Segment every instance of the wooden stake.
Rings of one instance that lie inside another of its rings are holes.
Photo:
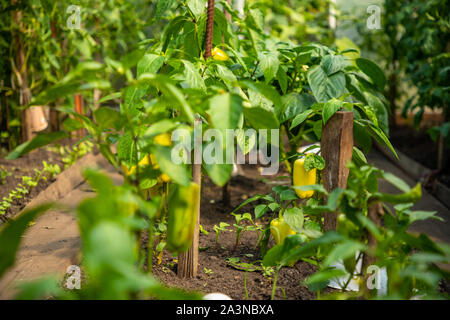
[[[31,92],[28,87],[27,68],[26,69],[25,49],[19,30],[12,29],[13,38],[15,49],[15,65],[12,66],[15,73],[20,93],[19,94],[19,105],[22,106],[28,105],[31,100]],[[23,109],[21,113],[22,143],[32,139],[33,135],[31,128],[30,117],[30,113],[28,109]],[[22,29],[22,13],[19,9],[11,12],[13,22],[18,29]],[[11,5],[16,5],[18,0],[11,0]]]
[[[59,131],[60,128],[59,123],[59,113],[56,109],[56,107],[55,103],[51,103],[49,106],[49,119],[50,127],[51,131]],[[55,20],[51,20],[50,23],[52,38],[55,39],[57,38],[57,33],[56,24]]]
[[[353,147],[353,112],[347,111],[338,111],[331,117],[323,128],[322,132],[321,147],[321,152],[325,162],[325,166],[322,177],[325,189],[329,192],[336,188],[346,188],[349,170],[346,166],[347,162],[351,160]],[[337,217],[336,213],[326,213],[324,219],[324,227],[325,231],[336,230],[337,222]]]
[[[197,221],[195,229],[191,248],[186,252],[179,255],[178,260],[178,264],[177,271],[178,277],[183,278],[192,278],[197,276],[198,272],[199,233],[200,215],[201,208],[199,204],[197,214]],[[199,185],[200,189],[202,184],[201,164],[193,164],[192,167],[193,181]],[[201,197],[201,189],[197,200],[200,205]]]

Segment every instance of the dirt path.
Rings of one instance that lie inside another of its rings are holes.
[[[27,231],[23,238],[17,257],[15,266],[7,272],[0,281],[0,299],[10,299],[15,296],[17,284],[25,280],[30,280],[54,274],[62,278],[66,271],[67,267],[77,263],[80,246],[80,238],[76,218],[72,212],[60,210],[51,211],[39,217]],[[28,206],[33,206],[43,202],[56,200],[70,208],[74,208],[85,198],[93,195],[88,186],[83,180],[81,173],[84,167],[97,167],[105,169],[118,184],[122,182],[121,176],[113,172],[113,168],[99,155],[88,154],[76,164],[59,175],[56,181],[31,202]]]

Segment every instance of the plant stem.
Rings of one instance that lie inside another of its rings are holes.
[[[278,275],[280,268],[277,266],[274,276],[273,285],[272,289],[271,300],[274,300],[274,298],[276,290],[276,286]]]
[[[244,280],[245,296],[246,300],[248,300],[249,299],[247,287],[247,275],[248,271],[246,269],[245,274]]]

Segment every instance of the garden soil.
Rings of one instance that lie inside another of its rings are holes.
[[[234,217],[230,215],[231,211],[246,199],[256,194],[267,194],[274,185],[289,184],[289,179],[280,172],[278,179],[271,178],[266,180],[260,175],[258,166],[244,166],[243,174],[232,178],[230,182],[231,201],[229,205],[222,203],[222,189],[214,185],[206,177],[202,191],[202,202],[201,225],[209,234],[201,233],[198,274],[195,279],[179,279],[176,274],[176,257],[165,251],[160,261],[154,256],[153,271],[154,275],[167,285],[208,293],[219,292],[227,295],[234,299],[245,299],[247,294],[249,299],[270,299],[273,275],[261,271],[245,272],[227,264],[228,258],[239,258],[241,262],[254,263],[261,259],[259,250],[255,248],[257,237],[256,232],[245,232],[235,250],[235,231],[221,232],[217,248],[215,242],[215,234],[213,227],[221,222],[230,224],[229,230],[233,230]],[[19,251],[16,265],[5,275],[8,283],[0,282],[0,298],[5,299],[14,297],[16,280],[29,280],[55,273],[63,277],[67,267],[80,261],[78,255],[80,244],[76,220],[72,213],[60,210],[49,213],[38,218],[25,235]],[[316,299],[316,294],[308,290],[302,281],[316,271],[316,267],[306,262],[300,261],[293,267],[282,268],[277,281],[276,299],[293,299],[297,300]],[[432,219],[430,223],[415,226],[414,232],[424,232],[437,239],[449,242],[449,225]],[[73,190],[61,195],[61,202],[74,206],[85,197],[94,196],[86,183],[72,183]],[[449,222],[450,215],[447,209],[439,204],[433,197],[425,192],[419,206],[436,211]],[[383,157],[379,154],[369,160],[383,168],[400,176],[411,185],[415,182],[410,181]],[[96,165],[107,170],[117,183],[121,183],[121,177],[104,161],[99,165],[95,157],[86,166]],[[257,202],[239,209],[237,213],[251,212]],[[63,178],[59,177],[56,182],[39,195],[43,195]],[[380,187],[385,191],[391,191],[383,183]],[[332,288],[325,291],[331,293]]]

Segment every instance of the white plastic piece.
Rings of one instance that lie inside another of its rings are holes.
[[[212,293],[205,295],[203,298],[203,300],[233,300],[228,296],[227,295],[220,293]]]
[[[336,269],[343,270],[346,274],[346,275],[330,280],[328,285],[329,287],[342,290],[349,279],[350,275],[345,269],[344,265],[342,260],[330,265]],[[375,283],[374,285],[378,291],[378,296],[383,296],[387,294],[387,272],[385,267],[379,268],[379,274],[375,276]],[[356,265],[355,272],[352,277],[346,288],[346,291],[359,291],[359,276],[362,272],[361,273],[362,265],[362,259],[359,259]],[[356,258],[359,256],[360,252],[356,252],[355,257]],[[367,285],[366,283],[362,285]]]

